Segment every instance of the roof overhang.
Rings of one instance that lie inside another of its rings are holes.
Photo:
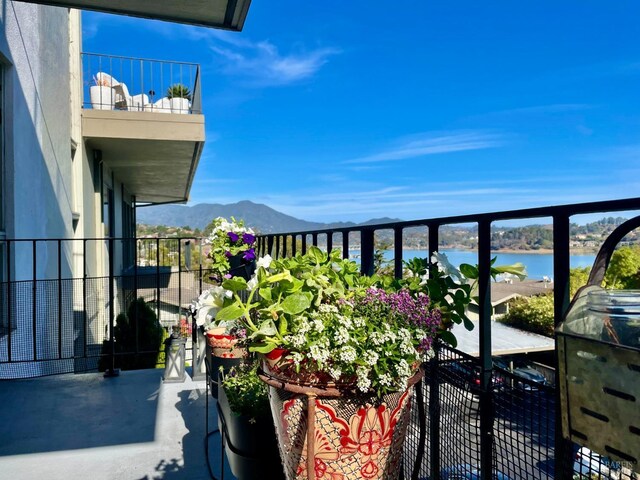
[[[196,25],[236,31],[242,31],[251,0],[184,0],[180,1],[154,0],[18,0],[25,2],[103,12]]]
[[[185,115],[160,113],[85,109],[82,113],[82,132],[87,146],[92,149],[101,151],[102,160],[140,203],[182,203],[188,200],[191,187],[204,144],[205,137],[204,116],[196,114]]]

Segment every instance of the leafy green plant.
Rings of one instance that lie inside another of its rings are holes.
[[[126,313],[120,313],[116,318],[114,330],[115,367],[127,370],[154,368],[164,363],[164,352],[162,347],[163,341],[168,337],[167,333],[158,320],[156,314],[150,306],[141,297],[136,300],[132,301],[127,309]],[[100,360],[99,370],[104,371],[111,365],[110,355],[111,351],[110,342],[107,340],[103,342],[102,352],[103,356]],[[139,354],[135,352],[146,352]]]
[[[177,83],[170,86],[167,91],[166,96],[169,98],[185,98],[191,101],[191,93],[188,87],[180,83]]]
[[[229,404],[231,410],[234,414],[253,417],[269,415],[270,411],[267,385],[261,381],[257,374],[258,365],[257,361],[252,363],[246,363],[239,366],[233,367],[225,374],[222,380],[222,385],[225,391]]]
[[[529,297],[519,297],[511,301],[509,305],[509,312],[497,320],[502,323],[535,333],[537,333],[547,336],[552,337],[554,332],[554,302],[553,293]]]
[[[341,258],[339,250],[328,254],[313,246],[307,254],[263,264],[259,259],[257,273],[249,282],[237,277],[224,281],[222,287],[233,292],[233,296],[216,315],[217,322],[238,319],[245,325],[249,351],[266,354],[278,347],[287,351],[287,374],[301,376],[310,383],[330,382],[356,389],[362,393],[372,391],[381,394],[404,389],[417,364],[424,360],[440,322],[440,311],[431,309],[427,295],[412,295],[409,290],[390,291],[380,288],[382,278],[362,276],[356,263]]]
[[[474,325],[465,312],[472,299],[478,303],[478,297],[473,295],[476,291],[479,277],[479,266],[462,263],[458,269],[450,263],[445,254],[435,252],[431,264],[427,258],[417,258],[404,262],[407,272],[407,278],[400,280],[395,280],[396,288],[407,288],[414,292],[423,292],[428,295],[432,304],[442,312],[442,323],[438,333],[441,339],[454,347],[458,345],[454,334],[449,330],[455,324],[463,324],[467,330],[473,330]],[[491,261],[491,267],[490,274],[493,279],[502,274],[509,274],[514,275],[523,280],[526,276],[524,264],[518,263],[511,265],[495,266],[496,256]]]

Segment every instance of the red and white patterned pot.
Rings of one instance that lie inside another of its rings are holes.
[[[243,358],[247,356],[247,349],[236,346],[239,340],[235,337],[224,333],[226,330],[223,326],[206,331],[205,333],[208,345],[211,346],[213,355],[221,358]]]

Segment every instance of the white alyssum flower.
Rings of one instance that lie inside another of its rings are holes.
[[[378,382],[381,386],[390,387],[393,383],[393,379],[390,374],[386,373],[382,373],[378,378]]]
[[[364,353],[364,360],[367,365],[372,366],[376,365],[379,359],[379,355],[377,352],[373,351],[368,351]]]
[[[336,366],[332,366],[328,368],[328,371],[331,377],[335,380],[339,380],[342,374],[342,372],[340,368]]]
[[[356,317],[352,319],[353,323],[356,328],[361,328],[365,327],[366,323],[366,320],[362,317]]]
[[[315,318],[310,320],[311,324],[311,326],[316,332],[321,333],[324,331],[325,327],[324,322],[319,318]]]
[[[339,327],[334,334],[334,342],[338,345],[343,345],[347,343],[350,339],[350,336],[348,330],[344,327]]]
[[[370,370],[365,367],[360,366],[356,369],[357,381],[357,389],[365,393],[368,392],[371,386],[371,381],[369,377]]]
[[[346,345],[341,348],[339,352],[339,357],[340,361],[347,363],[353,363],[357,357],[357,353],[354,347],[350,346],[351,345]]]
[[[329,349],[322,345],[316,344],[312,344],[309,350],[308,357],[316,361],[320,366],[324,365],[330,356],[330,352]]]
[[[382,333],[375,331],[370,334],[369,339],[373,345],[378,346],[384,345],[385,339]]]
[[[397,374],[401,377],[409,377],[411,374],[411,370],[409,365],[406,359],[401,359],[400,361],[395,364],[395,369]]]
[[[291,356],[292,361],[297,365],[301,365],[300,364],[304,358],[304,356],[302,353],[298,352],[294,352]]]
[[[321,304],[318,308],[319,312],[324,313],[338,313],[338,309],[335,305],[329,304]]]
[[[298,333],[294,335],[287,335],[283,338],[286,342],[290,342],[295,348],[299,348],[303,347],[306,341],[306,337],[302,334]]]

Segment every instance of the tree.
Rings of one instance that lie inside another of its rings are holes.
[[[499,319],[500,322],[525,330],[551,337],[554,332],[554,300],[552,292],[546,294],[530,297],[518,297],[510,302],[509,312]]]
[[[623,246],[615,251],[613,254],[606,272],[604,284],[606,288],[625,289],[635,289],[640,288],[640,246]]]
[[[574,268],[570,270],[570,295],[572,299],[574,297],[578,289],[585,285],[586,285],[591,269],[591,267],[584,267],[582,268]]]

